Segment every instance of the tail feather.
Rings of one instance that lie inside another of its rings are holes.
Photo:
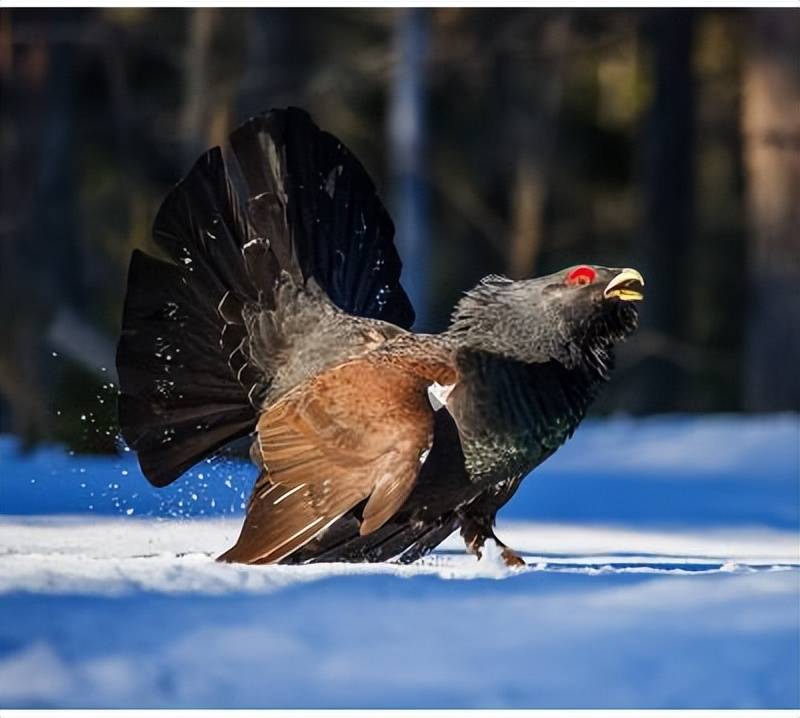
[[[225,295],[231,292],[239,303],[258,301],[259,293],[246,269],[241,249],[248,232],[236,205],[218,148],[205,154],[163,203],[154,225],[153,237],[173,262],[164,262],[137,251],[132,256],[117,360],[120,382],[119,416],[122,434],[129,446],[137,451],[143,472],[157,486],[165,486],[197,462],[233,440],[251,432],[257,415],[253,403],[259,393],[252,388],[267,379],[253,371],[245,373],[241,364],[234,373],[229,363],[233,351],[223,349],[223,334],[240,346],[244,337],[244,327],[229,327],[217,308]],[[272,286],[271,276],[258,278],[264,287]]]
[[[198,284],[204,284],[209,297],[217,297],[217,301],[229,290],[245,300],[256,301],[259,296],[244,268],[241,248],[247,240],[247,227],[242,217],[227,174],[219,148],[213,148],[201,157],[187,176],[166,198],[154,220],[153,237],[158,246],[164,250],[174,262],[185,267],[189,274],[198,274],[190,280]],[[270,277],[256,277],[268,287]]]
[[[377,193],[375,186],[360,162],[336,137],[319,129],[304,111],[294,108],[269,112],[250,119],[231,135],[231,144],[248,186],[248,218],[258,235],[274,240],[281,233],[274,226],[283,219],[291,232],[274,248],[283,267],[287,261],[299,267],[304,278],[313,277],[336,305],[350,314],[381,319],[408,329],[414,322],[414,310],[400,283],[401,262],[393,242],[394,226]]]
[[[279,363],[285,360],[285,349],[269,330],[270,313],[280,301],[279,278],[287,272],[299,288],[312,278],[332,301],[347,312],[410,327],[415,314],[400,284],[401,264],[393,243],[393,225],[363,167],[336,138],[320,130],[301,109],[274,110],[249,120],[231,135],[231,144],[246,184],[247,212],[242,212],[218,147],[206,152],[165,200],[154,222],[153,238],[170,261],[162,261],[137,251],[132,255],[117,359],[120,381],[120,424],[123,437],[138,454],[145,476],[157,486],[167,485],[194,464],[229,442],[251,432]]]

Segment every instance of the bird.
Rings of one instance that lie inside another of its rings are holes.
[[[413,332],[414,310],[401,282],[401,261],[394,243],[394,226],[370,177],[355,155],[335,136],[319,128],[305,111],[291,107],[256,114],[231,133],[228,162],[219,146],[208,150],[165,198],[153,222],[153,239],[163,258],[135,249],[131,257],[117,355],[120,431],[149,482],[161,488],[235,440],[250,440],[250,455],[258,471],[238,539],[217,560],[245,564],[395,561],[413,563],[458,530],[468,552],[480,558],[491,538],[508,567],[525,566],[523,558],[494,534],[495,517],[527,476],[570,438],[613,369],[615,346],[636,330],[645,281],[636,269],[581,264],[541,277],[517,280],[489,274],[458,300],[447,329],[433,335]]]

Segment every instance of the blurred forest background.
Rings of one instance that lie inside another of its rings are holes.
[[[408,287],[418,310],[417,329],[440,330],[460,293],[490,271],[521,278],[584,262],[640,268],[647,280],[641,332],[620,351],[618,370],[594,411],[663,412],[800,410],[800,10],[631,10],[149,9],[0,10],[0,433],[16,433],[30,446],[42,440],[60,440],[81,451],[114,449],[114,353],[130,252],[149,245],[151,223],[166,192],[208,146],[225,143],[228,132],[246,117],[272,106],[296,105],[308,110],[319,125],[339,136],[365,164],[394,218]]]

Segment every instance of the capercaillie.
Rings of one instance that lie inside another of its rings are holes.
[[[493,534],[495,514],[512,496],[522,480],[571,436],[613,366],[614,345],[635,330],[644,281],[636,270],[581,265],[539,278],[516,281],[492,274],[458,301],[448,328],[438,335],[412,333],[414,311],[400,283],[401,263],[393,243],[393,226],[365,169],[339,140],[318,128],[304,111],[292,108],[260,114],[232,132],[231,143],[243,192],[237,193],[218,147],[208,151],[166,198],[154,222],[153,237],[168,261],[137,251],[132,255],[117,360],[120,382],[119,413],[122,435],[137,455],[144,474],[156,487],[169,484],[189,468],[235,439],[252,436],[251,454],[259,469],[239,539],[220,560],[247,563],[416,560],[458,529],[469,551],[479,555],[488,537],[498,542],[507,565],[521,565],[522,559]]]

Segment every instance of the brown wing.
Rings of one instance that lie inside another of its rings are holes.
[[[265,470],[254,491],[238,544],[222,556],[222,560],[250,563],[274,563],[301,547],[366,498],[360,533],[364,535],[378,528],[398,510],[414,486],[424,453],[431,447],[434,417],[427,399],[427,386],[434,380],[454,380],[454,372],[442,363],[428,368],[420,359],[377,352],[335,367],[301,384],[262,414],[258,424],[258,442]]]

